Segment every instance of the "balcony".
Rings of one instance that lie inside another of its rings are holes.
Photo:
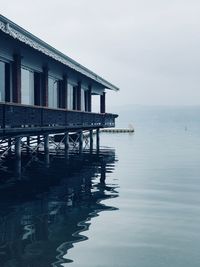
[[[52,109],[44,107],[30,106],[23,105],[19,104],[4,103],[0,103],[0,136],[3,137],[10,136],[48,133],[55,133],[67,131],[87,130],[92,129],[111,127],[115,127],[115,119],[119,115],[104,113],[105,114],[67,110],[63,109]]]

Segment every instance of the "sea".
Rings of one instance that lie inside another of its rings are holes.
[[[0,162],[0,267],[65,267],[69,266],[76,267],[200,267],[200,106],[126,106],[115,111],[120,115],[117,121],[117,127],[134,127],[135,133],[100,133],[100,149],[89,149],[87,142],[82,153],[75,149],[71,150],[69,156],[58,150],[52,152],[48,161],[42,152],[31,155],[23,154],[21,172],[16,172],[16,166],[14,158],[3,158]]]

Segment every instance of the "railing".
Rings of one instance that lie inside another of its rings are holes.
[[[50,130],[69,129],[71,130],[79,128],[84,129],[90,128],[94,128],[115,127],[115,118],[118,116],[114,114],[103,114],[86,112],[76,111],[70,111],[62,109],[52,109],[44,107],[31,106],[27,106],[19,104],[0,103],[0,134],[3,135],[15,132],[24,132],[35,131],[36,129],[40,131]]]

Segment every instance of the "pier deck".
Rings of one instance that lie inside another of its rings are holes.
[[[115,127],[115,119],[118,115],[104,113],[104,114],[88,112],[75,111],[71,111],[64,109],[52,109],[45,107],[28,106],[19,104],[1,103],[0,106],[0,137],[12,136],[19,135],[27,135],[47,133],[53,133],[69,131],[78,130],[94,129],[108,127]]]

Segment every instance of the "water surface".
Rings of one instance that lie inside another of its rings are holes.
[[[1,179],[0,244],[0,266],[27,266],[40,267],[53,266],[98,267],[200,267],[200,261],[200,151],[200,138],[199,109],[158,109],[144,110],[133,114],[130,122],[135,124],[135,134],[101,134],[101,148],[99,153],[85,153],[83,156],[72,154],[67,161],[61,154],[51,156],[50,165],[46,167],[43,155],[24,168],[21,179],[13,177],[11,164],[7,162],[2,162]]]

